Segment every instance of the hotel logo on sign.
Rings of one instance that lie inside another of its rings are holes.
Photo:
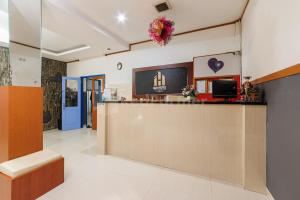
[[[153,89],[155,92],[160,93],[165,92],[167,89],[166,84],[166,80],[164,75],[160,72],[159,71],[155,77],[154,75],[154,80]]]

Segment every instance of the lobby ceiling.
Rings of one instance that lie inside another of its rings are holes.
[[[165,16],[175,21],[175,33],[183,32],[230,22],[237,20],[240,18],[248,0],[168,0],[171,6],[170,10],[160,13],[155,9],[155,5],[163,1],[155,0],[62,0],[43,0],[42,7],[43,13],[42,48],[48,50],[48,53],[42,53],[46,57],[63,61],[70,61],[78,59],[85,59],[104,55],[110,53],[129,49],[129,44],[149,39],[148,32],[149,23],[156,17],[161,16]],[[121,14],[125,19],[123,23],[118,20]]]

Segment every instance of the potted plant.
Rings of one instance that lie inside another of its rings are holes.
[[[188,85],[182,89],[182,95],[187,98],[187,100],[191,101],[195,99],[196,97],[196,93],[193,85]]]

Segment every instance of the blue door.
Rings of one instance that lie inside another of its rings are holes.
[[[69,130],[80,129],[81,127],[81,80],[80,78],[70,77],[63,77],[62,80],[62,130],[64,131]]]

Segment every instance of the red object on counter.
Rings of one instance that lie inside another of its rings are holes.
[[[206,92],[204,93],[197,94],[197,99],[201,101],[223,101],[226,99],[222,98],[213,98],[212,93],[213,92],[209,91],[211,87],[210,86],[212,82],[212,81],[217,80],[225,80],[223,79],[229,80],[233,80],[237,81],[237,96],[238,97],[229,99],[227,100],[231,102],[240,101],[241,99],[241,94],[240,96],[241,88],[241,82],[240,75],[230,75],[228,76],[223,76],[207,77],[195,78],[194,83],[196,91],[198,91],[197,88],[197,81],[205,81],[206,83]]]

